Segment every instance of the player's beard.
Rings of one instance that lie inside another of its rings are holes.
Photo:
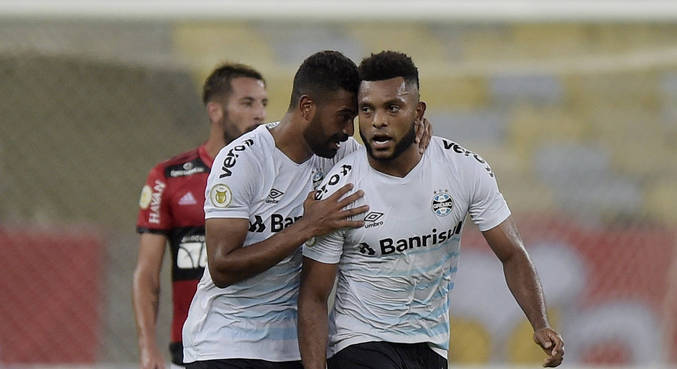
[[[230,120],[226,112],[224,110],[224,116],[222,121],[223,137],[226,145],[234,140],[244,134],[252,131],[257,128],[259,124],[255,123],[247,127],[244,131],[240,131],[237,124]]]
[[[306,142],[311,149],[313,153],[321,157],[328,158],[333,158],[336,154],[337,150],[333,149],[333,141],[345,142],[349,137],[348,135],[340,133],[335,134],[329,137],[324,134],[319,118],[314,118],[306,129],[304,130],[303,135]]]
[[[386,157],[374,157],[373,152],[371,145],[360,130],[360,135],[367,151],[368,155],[375,160],[380,161],[391,161],[395,159],[401,155],[405,151],[414,143],[416,136],[415,122],[412,122],[411,127],[407,134],[400,139],[395,145],[393,152],[390,156]]]

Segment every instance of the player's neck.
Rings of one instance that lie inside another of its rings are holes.
[[[217,131],[212,127],[210,131],[210,135],[205,144],[205,150],[209,156],[213,159],[223,147],[229,144],[224,140],[223,135],[220,131]]]
[[[293,119],[293,113],[288,112],[283,118],[278,125],[269,130],[274,139],[276,147],[289,158],[296,163],[300,164],[306,161],[314,154],[303,138],[303,133],[299,124],[294,124]]]
[[[417,144],[412,144],[396,158],[392,160],[378,160],[367,154],[369,164],[374,169],[385,174],[397,177],[403,178],[420,162],[422,155],[419,151]]]

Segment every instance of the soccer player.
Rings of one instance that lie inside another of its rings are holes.
[[[205,143],[197,148],[160,163],[151,170],[141,194],[137,228],[141,236],[137,263],[134,275],[133,292],[133,303],[136,320],[142,369],[157,369],[165,367],[163,356],[156,343],[156,324],[160,286],[160,272],[167,241],[171,252],[172,275],[173,314],[170,349],[173,366],[183,365],[183,352],[181,330],[198,282],[202,275],[206,259],[204,221],[204,191],[214,156],[224,146],[243,133],[252,130],[264,121],[267,98],[264,79],[260,73],[248,66],[239,64],[223,64],[214,70],[207,79],[203,87],[203,100],[210,123],[209,137]]]
[[[205,205],[207,254],[208,266],[199,284],[183,330],[185,360],[188,368],[301,368],[296,331],[296,306],[301,260],[300,245],[312,238],[337,228],[359,226],[363,222],[346,220],[350,216],[364,212],[366,207],[357,207],[347,211],[341,209],[359,197],[359,192],[341,201],[339,197],[351,187],[342,189],[325,201],[315,201],[312,197],[313,185],[318,184],[337,159],[359,148],[352,136],[354,118],[356,114],[356,93],[359,82],[356,64],[338,52],[327,51],[314,54],[305,60],[295,75],[289,109],[279,123],[264,125],[234,141],[219,152],[207,183]]]
[[[423,118],[426,106],[419,98],[418,72],[411,58],[402,53],[385,51],[362,60],[359,68],[361,83],[358,94],[359,131],[367,150],[353,153],[342,160],[327,174],[317,193],[318,198],[334,197],[345,183],[351,183],[365,193],[353,206],[369,205],[369,213],[352,220],[364,219],[364,227],[337,230],[303,247],[304,258],[299,300],[299,341],[304,369],[342,369],[363,368],[386,369],[446,369],[449,337],[449,315],[450,295],[459,258],[460,235],[467,213],[479,228],[493,251],[502,263],[508,286],[533,327],[535,340],[546,352],[545,366],[558,366],[563,358],[563,339],[549,326],[541,286],[489,165],[478,155],[447,139],[433,137],[427,150],[422,155],[413,144],[413,126]],[[327,299],[338,273],[338,281],[334,305],[329,319],[327,315]]]
[[[359,81],[357,65],[337,51],[322,51],[312,55],[304,61],[295,74],[289,108],[280,122],[261,126],[237,139],[218,154],[207,184],[205,208],[208,267],[199,284],[183,330],[185,360],[189,369],[216,368],[301,368],[297,336],[297,300],[301,259],[300,246],[305,242],[335,229],[362,226],[364,222],[347,219],[367,211],[366,206],[343,209],[362,195],[359,191],[343,199],[342,195],[353,187],[348,184],[320,202],[314,199],[314,189],[337,160],[360,147],[352,137]]]

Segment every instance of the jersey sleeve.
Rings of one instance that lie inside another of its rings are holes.
[[[470,181],[471,194],[469,208],[469,213],[473,221],[478,227],[480,231],[485,231],[493,228],[505,220],[511,213],[498,187],[495,175],[488,163],[477,154],[473,154],[472,168],[471,172]]]
[[[304,256],[323,263],[334,264],[339,262],[342,252],[345,234],[345,230],[337,230],[315,238],[314,242],[306,242],[303,247],[303,254]],[[316,192],[316,199],[320,200],[328,198],[344,185],[349,183],[350,174],[352,170],[352,165],[347,162],[339,162],[329,173],[321,183]],[[349,195],[357,189],[353,189],[351,192],[347,193],[344,197]]]
[[[228,146],[221,150],[215,159],[212,169],[208,178],[205,190],[205,202],[204,207],[205,219],[220,218],[249,218],[252,201],[255,197],[261,171],[260,166],[251,150],[243,152],[247,147],[246,141],[238,145]],[[241,150],[234,150],[237,148],[245,148]]]
[[[137,232],[142,233],[153,233],[166,234],[172,229],[172,219],[168,197],[167,181],[161,166],[156,166],[151,170],[143,187],[142,188],[139,200],[139,210],[137,220]]]

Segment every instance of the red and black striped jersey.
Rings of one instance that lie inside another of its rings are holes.
[[[141,192],[137,225],[137,230],[140,234],[146,232],[167,235],[171,252],[172,268],[172,288],[173,312],[171,342],[180,342],[182,327],[187,315],[197,284],[202,276],[206,262],[204,202],[205,198],[205,186],[213,161],[207,153],[204,145],[157,164],[150,172]]]

